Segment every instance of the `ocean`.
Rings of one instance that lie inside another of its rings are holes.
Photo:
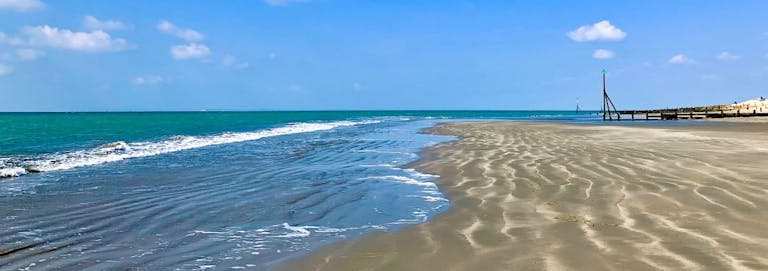
[[[158,112],[136,113],[0,113],[0,270],[45,269],[97,270],[133,268],[143,270],[172,269],[190,270],[267,269],[283,261],[304,255],[320,247],[372,232],[389,231],[426,221],[448,208],[450,204],[432,181],[436,177],[403,167],[418,158],[419,150],[453,138],[420,133],[423,129],[441,122],[463,120],[527,120],[581,122],[596,122],[595,112],[543,111],[334,111],[292,112]]]

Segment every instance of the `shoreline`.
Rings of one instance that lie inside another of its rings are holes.
[[[451,208],[425,223],[406,227],[394,232],[377,232],[329,246],[278,266],[278,270],[416,270],[592,269],[604,270],[617,268],[646,269],[712,268],[741,269],[763,269],[768,267],[768,249],[757,244],[768,239],[768,234],[759,232],[761,221],[768,221],[768,213],[761,207],[768,207],[768,182],[762,181],[759,176],[768,176],[768,170],[759,167],[759,158],[768,154],[768,147],[749,148],[755,144],[768,145],[768,124],[747,124],[707,126],[641,127],[595,126],[572,124],[509,122],[460,122],[439,124],[428,129],[428,133],[455,136],[459,139],[423,149],[418,160],[406,166],[422,172],[441,176],[434,181],[451,203]]]

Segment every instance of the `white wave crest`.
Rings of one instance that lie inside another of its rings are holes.
[[[407,184],[422,186],[429,187],[436,187],[436,184],[431,182],[425,181],[419,181],[415,179],[406,177],[404,176],[391,175],[387,176],[380,176],[361,178],[364,180],[368,179],[379,180],[395,181]]]
[[[16,177],[27,173],[27,172],[24,168],[18,167],[12,167],[8,168],[0,168],[0,178]]]
[[[310,229],[314,229],[319,227],[309,226],[291,226],[287,223],[283,223],[282,226],[285,229],[291,231],[291,232],[283,235],[277,236],[276,237],[288,238],[305,237],[309,236],[311,233]]]
[[[441,197],[429,196],[425,196],[413,195],[408,197],[412,197],[421,198],[425,200],[423,201],[430,202],[434,202],[445,201],[449,201],[446,199]]]
[[[376,119],[366,121],[344,121],[320,123],[294,123],[281,127],[252,132],[226,133],[209,136],[173,136],[167,140],[155,142],[142,142],[128,143],[121,141],[106,144],[93,149],[46,155],[25,161],[23,167],[0,167],[0,177],[10,177],[17,176],[31,172],[48,172],[119,161],[132,158],[146,157],[209,146],[256,140],[264,138],[285,135],[329,130],[339,127],[379,123]]]

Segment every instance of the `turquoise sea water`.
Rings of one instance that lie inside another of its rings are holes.
[[[59,151],[119,141],[132,141],[155,140],[171,135],[208,135],[227,132],[253,131],[287,123],[304,122],[318,122],[340,120],[368,119],[380,117],[455,118],[494,118],[515,119],[535,117],[563,119],[585,115],[567,111],[318,111],[312,112],[290,111],[288,112],[158,112],[136,113],[0,113],[0,155],[29,154]]]
[[[318,247],[373,231],[390,231],[406,225],[421,223],[448,208],[449,204],[431,180],[436,177],[401,167],[418,158],[418,150],[447,140],[451,137],[420,134],[420,130],[440,122],[479,119],[499,119],[592,122],[597,118],[592,112],[531,111],[324,111],[320,112],[189,112],[167,113],[0,113],[0,207],[0,269],[21,269],[29,267],[48,269],[226,269],[235,268],[266,269],[283,260],[310,252]]]

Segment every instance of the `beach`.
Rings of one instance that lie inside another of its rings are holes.
[[[460,139],[430,147],[421,153],[421,159],[410,166],[421,172],[441,176],[433,181],[450,201],[450,208],[426,223],[409,226],[398,231],[371,233],[359,238],[328,246],[308,256],[283,264],[280,270],[674,270],[768,270],[768,232],[765,225],[768,220],[768,167],[765,162],[768,152],[768,125],[757,123],[714,125],[652,127],[631,127],[525,122],[459,122],[441,124],[429,129],[429,133],[456,136]]]

